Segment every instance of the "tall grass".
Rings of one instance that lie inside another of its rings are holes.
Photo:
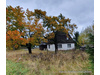
[[[92,75],[91,71],[90,73],[91,69],[87,68],[90,67],[91,64],[89,63],[90,61],[88,59],[89,55],[86,53],[78,50],[74,51],[58,51],[58,55],[57,53],[56,56],[54,52],[49,52],[47,53],[46,51],[34,50],[33,49],[32,54],[28,54],[28,51],[22,50],[18,50],[20,51],[14,51],[6,52],[7,54],[7,59],[10,60],[14,61],[15,62],[20,62],[24,63],[26,67],[30,69],[28,73],[28,75]]]

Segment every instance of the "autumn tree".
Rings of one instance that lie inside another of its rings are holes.
[[[6,29],[7,31],[11,30],[12,31],[17,30],[21,33],[24,31],[25,27],[24,28],[25,24],[25,14],[24,16],[25,13],[22,9],[22,7],[18,6],[14,8],[12,6],[8,6],[7,8],[6,6]]]
[[[49,39],[54,38],[55,40],[54,45],[55,43],[55,52],[56,54],[58,50],[57,47],[57,40],[56,37],[57,39],[56,34],[53,34],[57,31],[62,31],[66,33],[66,35],[71,34],[72,35],[75,28],[76,28],[78,27],[74,24],[70,24],[71,20],[72,19],[67,18],[67,20],[61,13],[58,17],[54,16],[46,16],[46,12],[41,10],[35,10],[35,14],[37,18],[39,18],[43,20],[43,26],[47,28],[47,30],[50,34],[49,33],[50,37],[48,37]]]
[[[94,25],[90,25],[92,26],[89,26],[83,30],[82,31],[80,34],[78,39],[79,43],[77,43],[81,46],[87,44],[91,43],[90,42],[89,35],[91,35],[89,34],[94,35]]]
[[[21,39],[21,35],[19,31],[15,30],[13,31],[8,31],[6,34],[6,44],[7,48],[15,50],[15,49],[19,48],[20,45],[25,45],[26,41],[26,39],[22,38]]]
[[[54,38],[55,40],[54,45],[55,43],[55,52],[56,54],[58,50],[57,47],[57,43],[56,34],[54,34],[58,31],[62,31],[66,33],[66,35],[70,34],[72,35],[75,28],[77,28],[75,24],[70,24],[71,20],[72,19],[67,18],[67,20],[61,13],[60,15],[56,17],[57,16],[47,16],[45,11],[39,10],[35,10],[35,12],[29,11],[27,8],[26,12],[23,11],[21,7],[18,6],[14,8],[12,6],[8,6],[6,9],[7,13],[5,14],[7,15],[6,18],[6,24],[7,32],[11,31],[15,31],[15,30],[19,32],[18,34],[18,36],[20,32],[20,37],[18,38],[24,38],[26,37],[27,46],[28,46],[29,53],[31,53],[31,45],[39,45],[39,43],[42,43],[40,42],[45,40],[46,41],[43,36],[44,36],[44,28],[47,28],[47,30],[49,33],[50,37],[47,38],[49,39]],[[41,19],[43,23],[41,23],[40,24]],[[43,24],[43,27],[42,25]]]
[[[33,14],[35,13],[31,11],[30,12],[27,8],[26,12],[22,10],[23,9],[19,6],[18,6],[14,8],[12,6],[8,6],[6,9],[6,31],[7,47],[14,47],[16,48],[20,46],[21,45],[26,45],[29,51],[29,53],[33,53],[31,51],[31,45],[38,45],[42,42],[40,41],[46,41],[43,36],[44,31],[41,21],[40,23],[40,19],[37,19]]]
[[[39,18],[38,20],[34,15],[33,17],[34,12],[30,11],[28,10],[30,9],[27,9],[25,14],[26,16],[26,25],[25,26],[26,30],[27,34],[26,32],[28,42],[27,45],[29,52],[29,53],[33,53],[31,51],[31,46],[34,45],[38,45],[42,42],[40,41],[44,41],[45,40],[43,36],[44,30],[42,25]]]
[[[24,43],[25,45],[25,39],[21,37],[25,36],[24,35],[24,31],[25,29],[24,24],[25,26],[25,22],[24,17],[25,19],[24,13],[25,13],[20,6],[18,6],[14,8],[11,6],[7,6],[6,9],[6,40],[7,44],[6,44],[8,48],[13,49],[17,49],[20,45]]]

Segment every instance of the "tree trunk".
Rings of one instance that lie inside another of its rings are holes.
[[[56,55],[58,51],[57,42],[57,33],[55,33],[54,44],[55,42],[55,53]]]
[[[29,54],[32,54],[31,47],[28,48]]]
[[[31,43],[27,43],[29,44],[26,44],[27,48],[28,48],[29,54],[32,54],[31,47]]]
[[[55,54],[57,54],[58,50],[56,41],[55,43]]]

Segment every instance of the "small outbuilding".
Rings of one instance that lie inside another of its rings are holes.
[[[39,49],[42,50],[46,50],[47,48],[47,43],[43,42],[39,45]]]

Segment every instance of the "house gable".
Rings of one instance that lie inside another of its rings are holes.
[[[75,43],[75,42],[68,33],[68,36],[66,36],[66,33],[62,32],[57,32],[57,36],[56,34],[57,38],[57,43]],[[54,44],[54,39],[48,39],[48,44]]]

